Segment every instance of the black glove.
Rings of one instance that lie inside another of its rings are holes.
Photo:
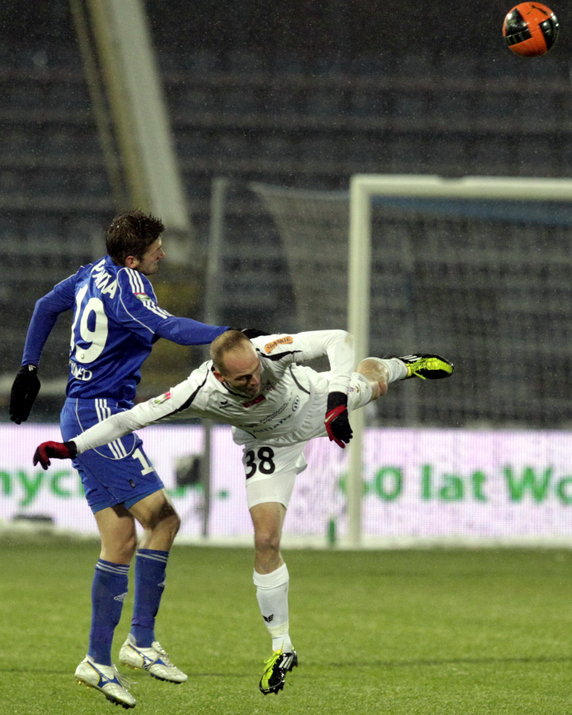
[[[73,459],[77,454],[77,448],[75,442],[71,441],[62,443],[50,441],[39,444],[34,454],[33,461],[34,466],[40,463],[45,471],[51,464],[49,457],[61,459]]]
[[[270,333],[257,329],[253,328],[246,328],[239,331],[244,334],[248,339],[251,339],[262,336],[269,335]]]
[[[327,408],[325,419],[325,424],[328,436],[331,441],[335,441],[343,450],[353,437],[353,432],[348,418],[347,403],[347,395],[341,392],[334,391],[328,394]]]
[[[17,424],[27,420],[34,402],[39,391],[41,384],[37,374],[37,366],[29,364],[21,367],[16,376],[13,382],[11,390],[9,411],[11,420]]]

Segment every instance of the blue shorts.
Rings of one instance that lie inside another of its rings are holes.
[[[144,452],[141,439],[133,433],[106,445],[85,452],[75,458],[73,463],[81,478],[89,506],[94,513],[103,509],[121,504],[128,508],[148,495],[164,488],[164,485]],[[129,407],[108,398],[85,399],[67,398],[60,414],[60,427],[64,441],[70,440],[94,424],[113,414],[123,411]]]

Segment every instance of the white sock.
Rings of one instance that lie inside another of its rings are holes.
[[[398,358],[396,357],[384,360],[388,365],[390,376],[389,382],[392,382],[404,379],[408,376],[408,370],[406,364]]]
[[[293,648],[289,633],[288,591],[289,583],[289,574],[285,563],[269,574],[260,574],[254,570],[253,575],[253,582],[256,587],[256,594],[259,607],[267,629],[272,637],[272,650],[292,651]]]
[[[376,360],[384,366],[387,371],[388,377],[388,383],[392,383],[407,378],[408,372],[406,365],[398,357],[390,358],[377,358],[371,357],[370,360]]]

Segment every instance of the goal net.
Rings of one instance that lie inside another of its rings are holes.
[[[359,175],[352,179],[352,200],[347,192],[302,191],[258,184],[252,185],[273,217],[284,246],[296,301],[297,330],[348,326],[356,336],[358,356],[440,351],[460,366],[454,381],[440,384],[439,400],[428,390],[401,391],[382,404],[383,424],[458,426],[494,425],[557,428],[569,424],[570,397],[563,388],[572,370],[572,345],[569,339],[572,328],[572,181],[563,180],[475,177],[452,180],[429,176]],[[352,239],[348,240],[352,212]]]
[[[438,384],[438,390],[419,383],[395,390],[364,415],[356,415],[358,431],[350,473],[361,468],[360,421],[367,425],[562,429],[569,426],[572,396],[566,388],[572,368],[572,180],[499,177],[467,177],[449,180],[434,176],[357,175],[352,178],[350,192],[301,191],[257,184],[252,186],[273,217],[284,244],[297,305],[298,329],[347,326],[356,338],[358,356],[435,352],[444,354],[458,366],[455,378]],[[355,500],[361,497],[361,484],[356,476],[350,476]],[[353,519],[359,521],[359,507],[355,506]],[[359,533],[359,523],[353,527],[355,539]]]

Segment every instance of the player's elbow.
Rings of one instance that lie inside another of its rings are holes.
[[[352,334],[347,331],[342,329],[334,330],[334,335],[336,340],[344,343],[348,347],[352,349],[354,348],[354,338]]]
[[[55,309],[54,300],[51,294],[46,294],[38,299],[35,303],[33,314],[36,318],[40,317],[45,320],[48,319],[53,319],[57,318],[59,311]]]

